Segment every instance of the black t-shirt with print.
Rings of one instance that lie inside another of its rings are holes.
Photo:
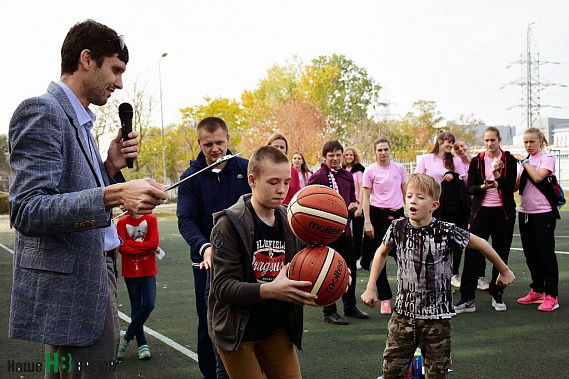
[[[254,236],[252,256],[252,264],[256,279],[260,283],[264,283],[271,282],[278,275],[285,263],[285,245],[284,226],[279,211],[275,209],[275,225],[272,227],[264,223],[256,214],[249,200],[245,202],[252,214],[254,223]],[[259,341],[267,338],[273,333],[275,329],[282,325],[282,303],[275,299],[270,299],[254,306],[244,332],[242,342],[253,341]]]

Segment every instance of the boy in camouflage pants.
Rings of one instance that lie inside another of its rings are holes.
[[[411,174],[407,182],[406,203],[409,217],[393,221],[375,255],[367,287],[361,298],[366,305],[373,307],[377,306],[376,280],[384,266],[389,251],[395,246],[397,253],[397,275],[398,291],[393,314],[389,323],[383,365],[383,379],[404,378],[408,370],[416,348],[421,347],[427,378],[448,378],[448,371],[450,367],[451,333],[450,318],[455,315],[450,282],[452,275],[452,255],[457,247],[460,251],[466,246],[478,250],[493,263],[500,273],[496,284],[509,285],[515,280],[515,276],[488,242],[454,225],[433,218],[432,212],[439,207],[440,184],[433,178],[425,174]]]

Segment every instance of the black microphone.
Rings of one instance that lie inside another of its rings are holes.
[[[128,103],[122,103],[119,107],[119,117],[121,121],[121,125],[123,137],[123,141],[129,140],[128,133],[132,132],[132,128],[133,110],[132,106]],[[133,168],[133,158],[127,158],[127,168]]]

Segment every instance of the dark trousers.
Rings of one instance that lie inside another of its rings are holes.
[[[344,259],[348,267],[351,271],[351,275],[352,283],[347,292],[341,297],[344,305],[344,311],[352,308],[356,306],[355,288],[356,284],[356,260],[354,254],[354,248],[353,241],[351,236],[342,236],[330,244],[328,246],[338,252]],[[336,302],[322,308],[325,316],[337,311]]]
[[[116,379],[115,365],[120,333],[119,329],[118,312],[116,301],[117,293],[117,286],[112,257],[107,257],[108,289],[108,295],[104,328],[100,337],[92,345],[86,346],[63,346],[45,345],[46,361],[46,367],[45,378],[53,379],[57,378],[80,379]],[[47,364],[48,353],[50,360],[55,361],[54,354],[57,353],[59,358],[59,363],[58,372],[54,372],[53,363]],[[65,363],[68,361],[63,361],[62,357],[67,359],[70,355],[72,361],[71,370]],[[95,370],[86,370],[87,362],[92,366],[98,368]]]
[[[356,261],[361,258],[362,254],[362,247],[364,235],[364,224],[365,220],[362,213],[362,217],[353,217],[351,222],[351,226],[352,234],[354,245],[354,254]]]
[[[216,363],[216,375],[217,379],[229,379],[229,376],[224,365],[221,355],[220,355],[216,346],[213,346]],[[209,295],[211,282],[210,275],[210,270],[207,270],[206,273],[205,299],[206,309],[209,302]]]
[[[530,214],[519,212],[519,228],[523,249],[527,264],[531,274],[532,282],[530,286],[535,292],[542,293],[556,297],[558,296],[558,276],[559,278],[558,265],[555,250],[555,245],[554,232],[556,224],[556,218],[553,211],[548,213]]]
[[[146,276],[148,277],[124,278],[129,295],[131,306],[131,322],[126,332],[125,336],[127,340],[132,340],[135,336],[139,347],[148,343],[147,342],[144,331],[144,324],[155,307],[156,293],[156,276]]]
[[[503,261],[507,264],[512,240],[515,221],[515,215],[507,219],[502,208],[503,207],[481,207],[476,217],[471,217],[469,231],[473,234],[488,241],[491,236],[492,240],[491,245]],[[467,300],[474,299],[477,286],[477,280],[480,274],[480,270],[481,264],[485,259],[484,255],[477,250],[466,248],[460,291],[462,300]],[[490,295],[499,295],[503,293],[503,288],[496,285],[496,280],[499,274],[497,269],[493,266],[489,291]]]
[[[191,267],[193,268],[196,303],[196,307],[198,318],[198,354],[200,371],[201,371],[205,379],[214,379],[217,377],[216,372],[216,358],[214,352],[214,346],[208,334],[207,321],[206,289],[207,277],[207,270],[200,270],[199,267]]]
[[[364,246],[362,256],[362,267],[369,270],[374,258],[375,253],[381,244],[384,236],[393,220],[389,218],[388,210],[370,206],[370,220],[374,229],[374,238],[372,239],[366,235],[364,238]],[[386,268],[387,270],[387,260],[385,265],[377,279],[376,283],[378,298],[381,301],[391,299],[393,296],[387,277]],[[395,249],[392,249],[390,253],[395,259]],[[400,215],[403,216],[403,209],[400,210]]]

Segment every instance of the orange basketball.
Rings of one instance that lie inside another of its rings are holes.
[[[341,195],[329,187],[321,185],[311,185],[303,188],[294,195],[289,203],[287,214],[289,223],[294,234],[301,240],[308,244],[315,245],[325,245],[330,243],[342,235],[348,220],[348,212],[347,207]]]
[[[323,306],[331,304],[337,300],[344,294],[349,283],[349,276],[347,264],[340,254],[331,248],[324,246],[308,246],[297,253],[290,264],[287,274],[290,280],[310,281],[313,285],[302,290],[317,295],[316,304]]]

